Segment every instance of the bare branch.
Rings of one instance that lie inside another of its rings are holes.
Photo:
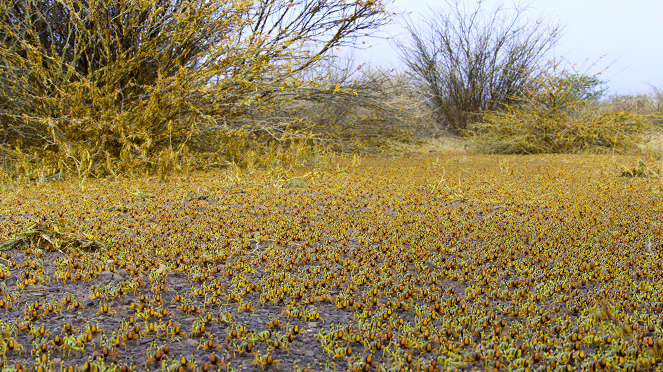
[[[403,43],[397,44],[401,57],[413,75],[425,81],[430,104],[436,113],[440,123],[453,134],[462,134],[476,117],[476,113],[493,110],[506,103],[513,102],[521,97],[536,71],[537,66],[560,37],[561,27],[542,18],[532,21],[525,19],[527,6],[518,5],[510,10],[501,5],[489,12],[483,9],[480,1],[473,10],[467,12],[461,0],[447,0],[448,11],[431,10],[433,16],[426,20],[424,27],[418,29],[411,21],[406,24],[410,38],[409,46]]]

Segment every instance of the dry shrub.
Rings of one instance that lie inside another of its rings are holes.
[[[366,66],[356,66],[353,59],[334,58],[327,62],[316,75],[325,76],[324,87],[317,92],[297,101],[294,107],[295,116],[301,119],[301,123],[306,123],[308,129],[319,141],[336,151],[365,153],[388,152],[395,150],[395,144],[417,143],[422,136],[435,128],[431,113],[424,105],[419,88],[411,78],[403,73]]]
[[[527,12],[532,8],[527,4],[516,4],[512,7],[501,3],[491,9],[486,8],[485,2],[479,1],[471,8],[463,0],[445,0],[441,9],[428,9],[421,26],[410,22],[406,23],[409,38],[408,43],[398,43],[399,54],[411,73],[423,82],[422,89],[439,125],[452,135],[462,135],[481,112],[495,110],[503,104],[512,103],[520,98],[538,71],[536,67],[556,44],[563,28],[546,17],[530,19]]]
[[[66,175],[79,177],[149,173],[164,175],[195,164],[244,161],[242,151],[253,148],[253,141],[266,138],[289,146],[290,140],[301,141],[300,134],[290,130],[292,119],[277,115],[298,95],[304,95],[311,89],[300,76],[330,50],[345,43],[356,34],[369,32],[385,22],[389,15],[381,0],[349,5],[343,0],[333,0],[318,4],[306,0],[228,1],[184,0],[166,1],[94,0],[38,1],[10,0],[0,4],[0,129],[0,154],[11,161],[4,164],[9,171],[31,179]]]
[[[647,93],[628,95],[617,94],[609,96],[607,102],[618,108],[620,110],[634,112],[645,115],[651,116],[653,119],[654,128],[658,130],[663,129],[663,89],[658,88],[651,86],[652,91]]]
[[[624,108],[616,104],[594,102],[577,98],[578,94],[565,76],[570,75],[565,71],[558,72],[558,68],[556,64],[543,71],[535,86],[530,88],[522,103],[509,105],[500,110],[488,112],[482,116],[483,122],[474,124],[474,143],[477,150],[484,153],[515,154],[605,152],[627,153],[638,150],[638,145],[652,126],[653,116]]]

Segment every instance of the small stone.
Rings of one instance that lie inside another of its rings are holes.
[[[52,365],[57,366],[61,365],[62,359],[58,358],[54,358],[52,359],[51,360]]]
[[[317,328],[318,324],[317,322],[308,322],[308,328]]]
[[[173,278],[171,279],[181,278],[184,276],[183,273],[180,272],[176,270],[175,270],[168,272],[166,275],[167,278]]]
[[[86,296],[83,301],[83,305],[86,307],[90,307],[94,305],[94,300],[89,297]]]
[[[113,277],[113,273],[109,271],[103,271],[98,274],[97,279],[101,281],[106,282],[110,281]]]
[[[47,326],[48,325],[55,325],[61,323],[61,321],[57,319],[53,318],[51,318],[46,321]]]
[[[48,289],[43,285],[35,285],[30,287],[31,290],[35,291],[34,294],[35,295],[39,297],[43,297],[46,296]]]
[[[312,350],[305,350],[304,353],[304,355],[308,357],[312,357],[315,356],[315,352]]]
[[[118,273],[114,273],[113,276],[113,280],[118,280],[118,281],[123,279],[123,276]]]
[[[188,339],[184,341],[188,346],[193,347],[197,347],[199,346],[199,342],[193,339]]]

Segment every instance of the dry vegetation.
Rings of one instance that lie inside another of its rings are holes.
[[[491,370],[528,371],[616,370],[661,370],[663,355],[663,294],[661,230],[663,167],[659,161],[616,153],[661,155],[662,93],[603,100],[598,77],[557,70],[557,62],[538,68],[559,37],[559,25],[524,20],[526,8],[465,11],[460,1],[447,1],[453,11],[433,18],[428,35],[409,27],[414,46],[401,48],[410,71],[401,73],[343,62],[329,53],[384,25],[392,17],[384,1],[307,0],[221,1],[91,1],[12,0],[0,6],[0,371],[6,371],[293,371],[401,371]],[[532,156],[476,155],[466,151],[537,154]],[[445,54],[427,47],[445,44]],[[426,35],[444,43],[425,43]]]
[[[305,0],[228,1],[182,0],[137,1],[121,0],[95,1],[11,0],[0,4],[0,153],[7,169],[29,177],[40,177],[39,173],[64,174],[86,177],[114,176],[132,174],[170,174],[185,162],[201,167],[217,166],[228,161],[242,164],[252,160],[245,156],[267,142],[286,147],[293,141],[302,141],[316,129],[314,124],[296,115],[296,104],[307,101],[342,100],[356,96],[346,86],[330,85],[325,78],[312,73],[332,50],[347,44],[360,35],[370,35],[392,16],[383,1],[348,2],[343,0],[316,2]]]
[[[0,235],[3,241],[0,263],[0,362],[6,371],[256,370],[377,371],[506,370],[523,371],[618,370],[646,371],[660,368],[663,355],[663,307],[661,221],[663,184],[656,163],[622,156],[586,155],[490,156],[448,151],[426,157],[396,160],[324,157],[305,172],[231,169],[195,174],[165,183],[149,178],[54,182],[31,186],[8,181],[1,192]],[[651,171],[625,173],[629,167]]]
[[[662,113],[660,107],[647,107],[637,105],[638,101],[627,97],[613,97],[612,102],[595,99],[583,99],[578,97],[579,93],[588,93],[589,89],[575,89],[573,80],[565,77],[570,76],[581,76],[585,79],[596,79],[597,75],[591,76],[572,74],[553,64],[541,72],[534,85],[530,87],[520,103],[503,105],[502,109],[483,113],[481,121],[472,125],[475,147],[479,152],[513,154],[564,153],[634,153],[652,131],[660,130],[656,124]],[[658,99],[649,94],[651,100]]]

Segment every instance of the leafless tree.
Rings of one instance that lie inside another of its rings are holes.
[[[529,5],[514,4],[512,9],[502,4],[493,10],[485,10],[480,0],[474,9],[466,9],[464,0],[446,0],[446,8],[437,10],[430,9],[432,15],[425,19],[422,26],[417,26],[411,21],[405,21],[410,41],[397,43],[399,53],[413,77],[424,82],[425,92],[438,120],[451,134],[462,135],[472,121],[477,119],[477,113],[498,108],[505,103],[511,103],[524,93],[527,86],[537,72],[537,67],[560,38],[562,28],[544,17],[532,21],[526,18]]]

